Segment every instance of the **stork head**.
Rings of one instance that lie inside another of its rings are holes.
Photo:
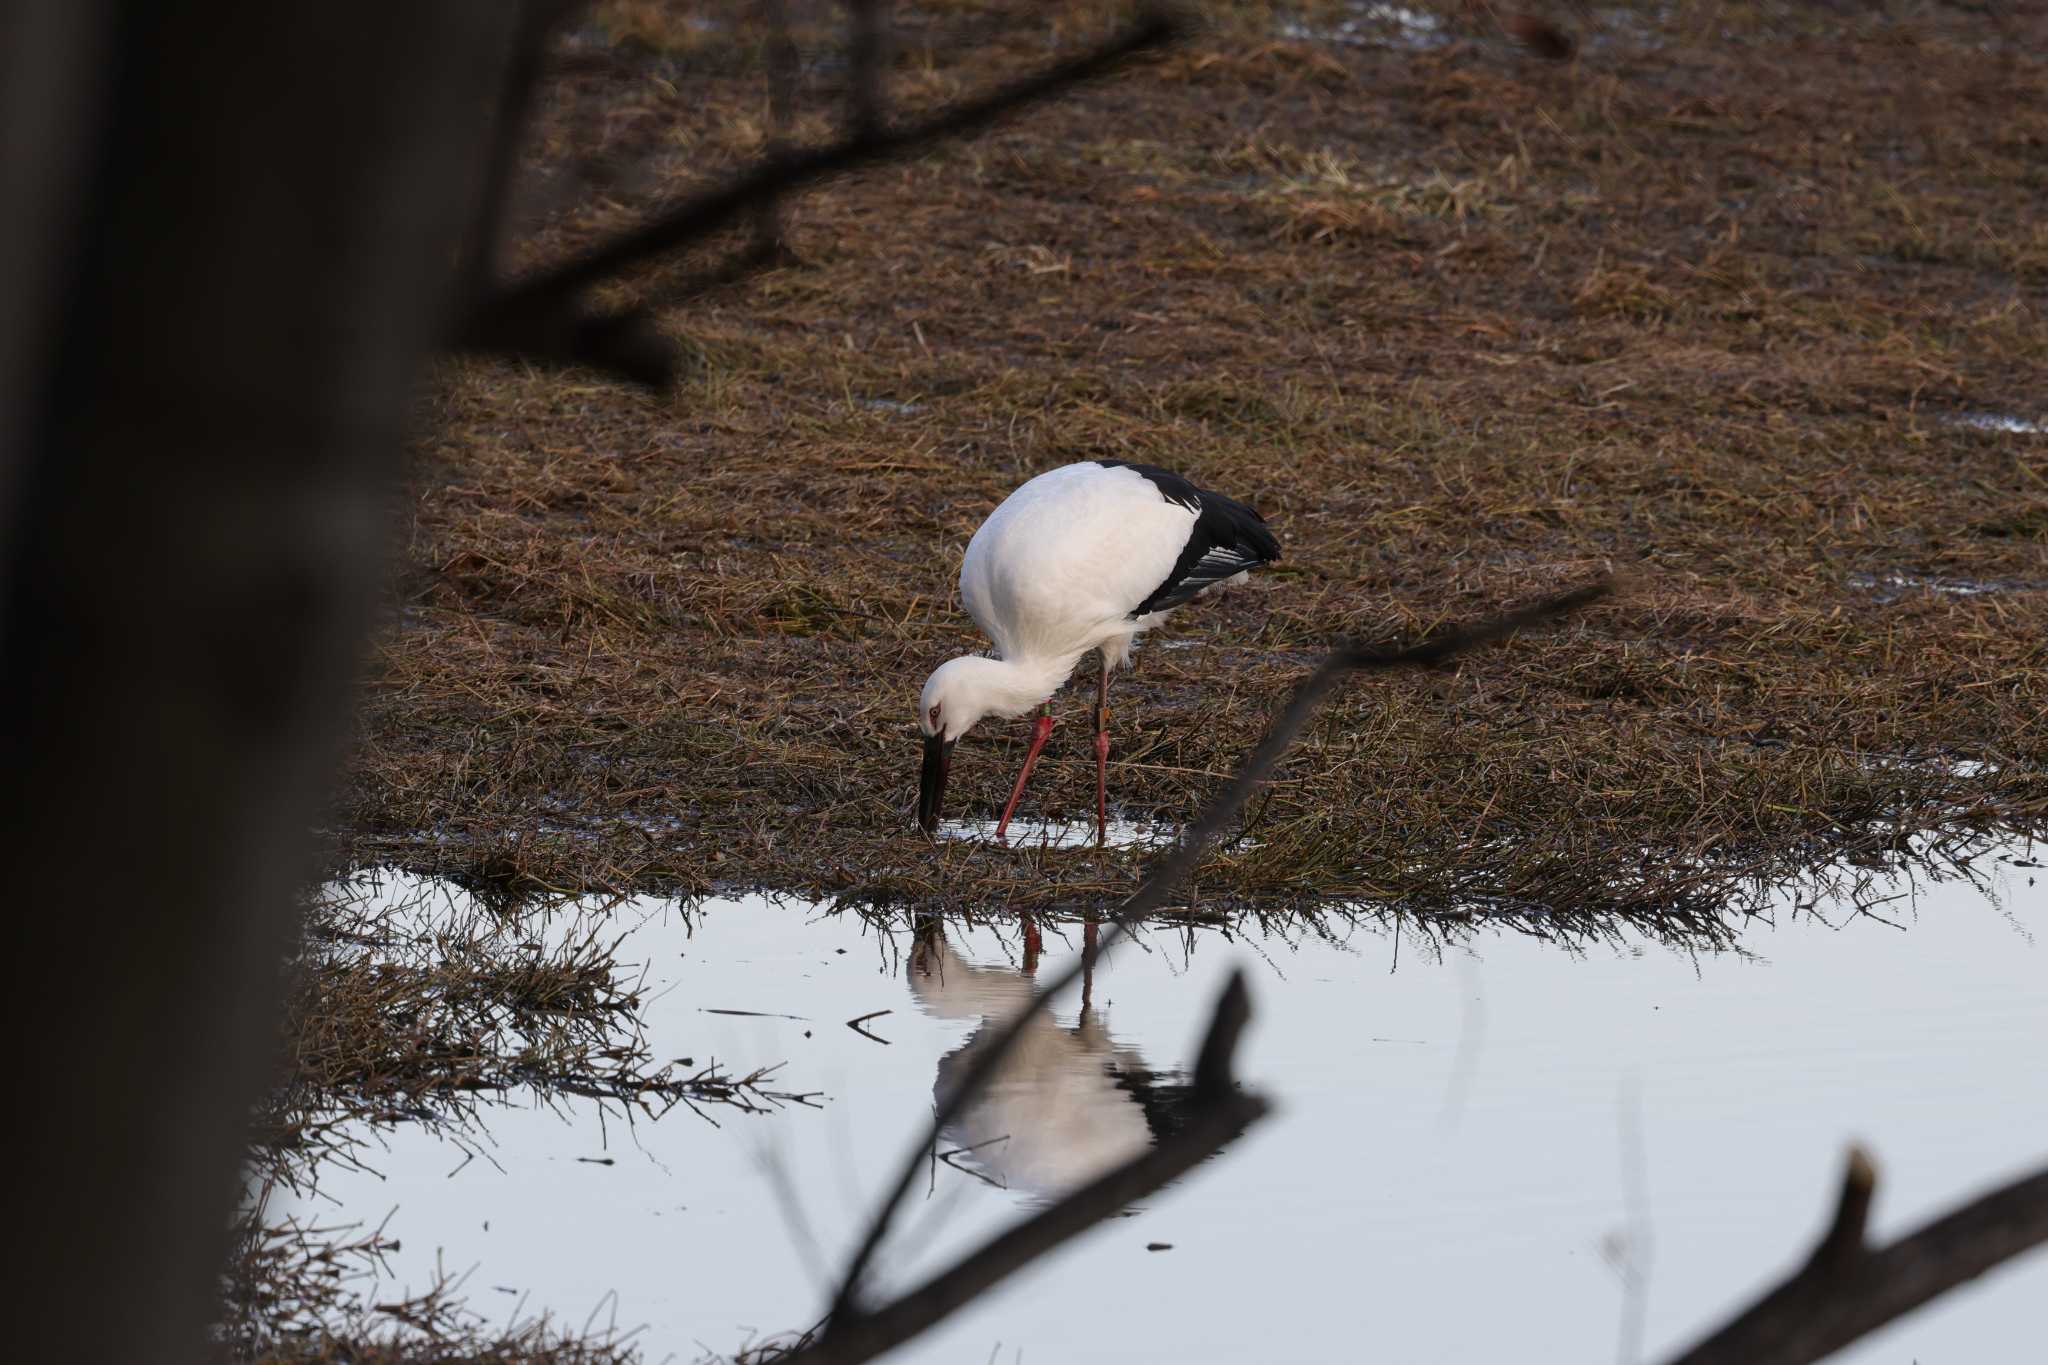
[[[919,825],[928,835],[937,828],[953,750],[958,738],[979,721],[989,708],[976,666],[990,661],[964,655],[943,664],[929,676],[920,697],[918,723],[924,741],[918,812]]]
[[[937,828],[953,747],[963,734],[987,716],[1016,717],[1045,701],[1058,689],[1072,665],[1072,659],[1043,662],[1024,661],[1014,662],[968,654],[945,662],[930,675],[920,697],[918,723],[924,745],[918,816],[920,826],[929,834]]]

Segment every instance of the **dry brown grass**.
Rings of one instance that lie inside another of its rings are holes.
[[[1343,634],[1390,641],[1614,567],[1628,591],[1570,627],[1488,652],[1446,674],[1356,684],[1329,710],[1250,818],[1252,834],[1204,867],[1201,897],[1266,904],[1331,897],[1545,905],[1565,913],[1712,905],[1844,850],[1878,850],[1931,827],[2046,828],[2048,442],[1947,421],[1979,409],[2038,418],[2048,73],[2026,26],[1942,7],[1680,6],[1666,19],[1567,20],[1580,56],[1543,62],[1477,10],[1446,10],[1443,43],[1422,51],[1277,37],[1282,18],[1327,26],[1341,5],[1233,6],[1193,45],[985,138],[811,194],[792,215],[801,262],[674,314],[693,376],[661,399],[583,377],[455,362],[436,385],[408,500],[399,616],[381,639],[333,844],[338,864],[394,862],[516,892],[594,887],[705,890],[731,883],[976,906],[1109,900],[1133,886],[1135,854],[931,846],[911,828],[912,699],[929,667],[980,642],[953,599],[958,553],[993,502],[1033,471],[1098,454],[1154,460],[1260,505],[1284,536],[1286,563],[1253,587],[1175,623],[1188,650],[1150,650],[1117,689],[1111,792],[1124,811],[1181,821],[1196,810],[1321,644]],[[634,41],[560,77],[539,142],[547,165],[629,148],[641,183],[680,191],[759,146],[763,91],[745,25],[661,38],[662,10],[608,7]],[[1095,6],[920,5],[904,14],[894,94],[926,106],[1097,36],[1114,17]],[[1078,816],[1093,795],[1081,704],[1072,705],[1026,810]],[[957,756],[955,811],[987,813],[1010,778],[1022,731],[986,724]],[[535,254],[586,238],[628,213],[604,201],[544,227]],[[823,61],[804,75],[812,130],[825,128],[837,74]]]

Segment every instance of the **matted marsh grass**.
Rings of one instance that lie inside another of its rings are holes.
[[[1285,541],[1278,571],[1169,628],[1201,649],[1149,649],[1116,688],[1112,788],[1127,818],[1189,820],[1327,640],[1399,640],[1613,567],[1626,591],[1583,617],[1429,675],[1356,682],[1326,710],[1247,820],[1254,834],[1204,864],[1199,895],[1269,903],[1345,897],[1445,906],[1489,896],[1579,911],[1695,903],[1940,825],[2039,831],[2048,807],[2043,710],[2048,451],[2033,437],[1943,419],[2032,409],[2045,360],[2039,215],[2048,69],[2006,24],[1953,10],[1684,5],[1608,16],[1574,64],[1540,62],[1472,11],[1441,8],[1446,44],[1425,51],[1275,36],[1311,5],[1219,7],[1193,43],[986,136],[804,196],[790,217],[798,264],[698,300],[671,317],[696,369],[673,395],[483,362],[449,363],[436,387],[410,495],[399,615],[381,638],[333,843],[338,867],[387,862],[520,892],[767,886],[985,906],[1113,901],[1133,884],[1136,854],[929,844],[911,828],[911,700],[930,666],[981,641],[953,600],[957,558],[977,520],[1013,485],[1047,465],[1104,454],[1162,462],[1261,506]],[[602,6],[550,86],[538,166],[625,159],[642,194],[698,182],[759,148],[763,89],[745,12]],[[904,9],[891,94],[913,107],[957,96],[1106,29],[1101,8],[979,5]],[[1057,820],[1089,804],[1082,702],[1068,710],[1023,813]],[[955,764],[960,815],[998,804],[1023,732],[986,723]],[[837,78],[833,13],[800,8],[802,132],[822,133]],[[537,251],[584,239],[627,213],[609,198],[542,226]],[[2023,586],[1971,596],[1860,585],[1954,579]],[[689,264],[640,279],[650,296]]]

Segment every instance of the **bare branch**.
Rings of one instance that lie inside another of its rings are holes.
[[[780,167],[788,153],[789,135],[793,120],[798,52],[790,32],[787,0],[762,0],[769,30],[766,55],[769,111],[767,138],[761,165],[772,172]],[[765,194],[755,205],[755,250],[771,259],[787,252],[781,213],[781,191]]]
[[[643,311],[674,306],[737,283],[761,271],[787,260],[786,250],[778,239],[756,235],[747,246],[722,263],[663,286],[651,296]]]
[[[645,225],[598,245],[516,288],[526,299],[563,295],[607,279],[646,260],[694,242],[726,226],[760,199],[911,152],[939,141],[981,131],[1011,113],[1049,98],[1108,72],[1138,53],[1165,45],[1180,34],[1180,24],[1163,14],[1153,14],[1102,47],[994,92],[875,138],[844,140],[816,150],[794,154],[779,167],[760,166],[723,187],[679,205]]]
[[[882,132],[883,82],[887,62],[881,0],[849,0],[849,96],[848,131],[856,139],[876,138]]]
[[[502,294],[478,305],[451,344],[456,349],[552,364],[589,366],[653,389],[665,387],[673,380],[677,363],[673,346],[657,331],[652,313],[643,308],[594,313],[577,303],[561,309],[520,310],[508,308]],[[753,260],[753,252],[739,259]]]
[[[1163,12],[1148,14],[1125,34],[1086,54],[1001,89],[894,130],[854,134],[822,148],[769,158],[725,185],[675,205],[648,222],[479,301],[455,329],[454,346],[466,350],[593,365],[649,385],[666,383],[674,365],[653,365],[638,345],[621,340],[647,330],[638,311],[614,316],[590,313],[580,298],[584,290],[658,256],[691,246],[789,193],[826,178],[915,152],[937,142],[982,131],[1007,115],[1053,97],[1109,71],[1139,53],[1166,45],[1181,33],[1181,24]]]
[[[848,1365],[869,1360],[928,1329],[999,1282],[1136,1201],[1145,1198],[1229,1145],[1270,1109],[1267,1101],[1239,1090],[1231,1072],[1236,1045],[1250,1014],[1249,994],[1241,971],[1233,974],[1217,1002],[1196,1070],[1195,1108],[1188,1125],[1139,1155],[987,1242],[944,1271],[873,1314],[835,1315],[818,1342],[785,1358],[788,1365]]]
[[[1029,1021],[1163,903],[1193,870],[1206,848],[1239,812],[1250,794],[1279,761],[1321,702],[1343,677],[1355,671],[1434,665],[1470,649],[1578,609],[1610,593],[1612,584],[1605,579],[1470,627],[1446,632],[1418,645],[1397,649],[1348,643],[1335,650],[1297,688],[1264,738],[1180,843],[1153,871],[1113,918],[1109,931],[1075,963],[1039,990],[1023,1011],[992,1037],[955,1090],[938,1109],[928,1138],[910,1153],[849,1265],[831,1312],[831,1321],[859,1315],[858,1304],[864,1278],[939,1131],[960,1116],[971,1100],[985,1090]]]
[[[1197,1059],[1194,1075],[1194,1091],[1199,1102],[1210,1102],[1234,1089],[1233,1064],[1243,1030],[1251,1018],[1250,997],[1241,972],[1234,972],[1225,990],[1219,998]]]
[[[1803,1273],[1816,1274],[1829,1272],[1867,1254],[1866,1229],[1876,1178],[1875,1166],[1867,1152],[1859,1145],[1852,1145],[1848,1152],[1835,1214],[1827,1231],[1815,1248]]]
[[[525,135],[548,38],[580,6],[583,0],[523,0],[520,19],[511,37],[511,52],[503,82],[467,252],[465,292],[472,298],[482,297],[491,287],[498,266],[510,215],[508,209],[521,143]]]
[[[1797,1271],[1711,1335],[1671,1361],[1673,1365],[1800,1365],[1821,1359],[2000,1264],[2048,1240],[2048,1167],[1994,1190],[1881,1249],[1869,1250],[1864,1241],[1864,1227],[1877,1176],[1870,1159],[1860,1148],[1851,1147],[1834,1217],[1811,1256]]]
[[[567,312],[512,316],[478,313],[473,320],[482,329],[466,346],[474,351],[545,363],[589,366],[658,390],[674,380],[678,362],[674,346],[660,332],[654,310],[677,305],[730,286],[788,259],[782,243],[773,237],[756,235],[745,248],[719,264],[661,287],[645,304],[616,312]]]

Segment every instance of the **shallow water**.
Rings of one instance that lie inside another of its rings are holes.
[[[2001,591],[2001,585],[1986,581],[1967,579],[1943,579],[1925,576],[1894,573],[1878,575],[1856,573],[1849,576],[1847,582],[1850,587],[1862,589],[1890,589],[1923,590],[1943,595],[1964,596],[1975,596]]]
[[[1346,6],[1346,15],[1331,25],[1321,26],[1294,19],[1281,19],[1276,26],[1276,35],[1286,40],[1336,43],[1357,46],[1381,46],[1416,51],[1442,46],[1450,40],[1442,17],[1429,11],[1373,0],[1361,0]]]
[[[2048,423],[2006,414],[1983,412],[1960,413],[1949,419],[1953,424],[1982,430],[2018,434],[2039,434],[2048,433]]]
[[[1066,848],[1095,846],[1097,828],[1094,819],[1056,820],[1013,818],[1005,834],[1005,842],[1012,848]],[[1179,826],[1146,820],[1110,819],[1104,827],[1105,845],[1110,848],[1141,848],[1171,843],[1180,836]],[[942,821],[936,831],[937,838],[995,844],[997,821],[986,819]]]
[[[1377,1357],[1399,1361],[1609,1360],[1658,1357],[1711,1324],[1802,1252],[1826,1216],[1846,1140],[1867,1141],[1882,1171],[1872,1233],[1885,1239],[2048,1155],[2048,961],[2036,940],[2048,895],[2019,853],[1979,860],[1988,885],[1899,883],[1880,920],[1824,907],[1744,931],[1742,952],[1694,958],[1630,935],[1584,952],[1491,930],[1446,950],[1370,926],[1294,941],[1156,932],[1126,948],[1032,1035],[1000,1086],[959,1125],[907,1216],[887,1276],[903,1284],[1171,1122],[1184,1063],[1210,1002],[1232,966],[1249,970],[1257,1012],[1241,1073],[1282,1108],[1241,1143],[1125,1219],[1111,1221],[902,1354],[918,1361],[1209,1359]],[[594,1308],[646,1329],[650,1360],[810,1322],[832,1266],[934,1100],[991,1024],[1081,944],[1046,930],[1036,961],[1016,927],[883,932],[856,919],[745,897],[683,913],[650,901],[617,908],[621,960],[645,963],[655,1055],[718,1059],[737,1070],[782,1060],[786,1085],[824,1092],[823,1108],[752,1117],[711,1110],[718,1127],[683,1110],[630,1130],[587,1103],[494,1112],[486,1162],[408,1127],[368,1159],[381,1174],[331,1173],[310,1212],[325,1222],[392,1219],[394,1290],[473,1265],[471,1305],[500,1317],[544,1305],[574,1323]],[[1870,1339],[1839,1360],[2005,1361],[2035,1358],[2048,1261],[2036,1254]],[[387,878],[380,896],[414,895],[420,884]]]
[[[916,415],[925,411],[924,405],[910,401],[882,398],[859,398],[853,400],[858,406],[874,411],[897,415]]]
[[[2039,591],[2048,584],[2036,581],[1948,578],[1900,573],[1873,574],[1855,573],[1847,577],[1848,587],[1877,591],[1879,601],[1894,602],[1908,592],[1924,591],[1939,595],[1965,597]]]

